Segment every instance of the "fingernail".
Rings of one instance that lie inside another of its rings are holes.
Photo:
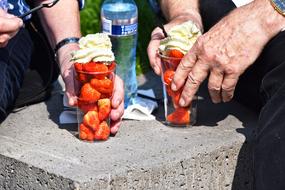
[[[173,83],[171,85],[171,89],[174,91],[178,90],[177,89],[176,85]]]
[[[185,106],[185,101],[182,97],[179,102],[180,106]]]

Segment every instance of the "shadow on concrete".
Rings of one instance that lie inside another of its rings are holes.
[[[253,157],[252,153],[253,145],[253,131],[257,124],[257,115],[238,103],[233,101],[228,103],[214,104],[210,100],[207,87],[207,82],[204,82],[199,90],[198,95],[200,97],[198,103],[198,116],[196,126],[202,126],[213,127],[218,126],[218,123],[223,120],[230,115],[234,116],[241,121],[243,127],[236,130],[239,133],[243,134],[246,139],[240,150],[238,157],[233,181],[232,186],[232,190],[248,190],[252,189],[253,181]],[[139,80],[140,82],[139,89],[147,89],[151,88],[154,89],[159,106],[157,110],[153,113],[156,117],[158,121],[163,121],[164,119],[163,97],[162,90],[162,85],[160,77],[155,75],[153,72],[150,72],[145,75],[140,77]]]
[[[52,94],[52,96],[49,100],[45,102],[49,115],[49,119],[56,123],[60,129],[66,130],[68,131],[75,136],[77,136],[78,127],[77,124],[60,124],[59,118],[61,113],[64,111],[63,100],[63,96],[62,89],[61,85],[57,82],[55,82],[54,87]]]

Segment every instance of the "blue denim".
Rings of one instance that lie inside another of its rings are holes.
[[[33,48],[33,44],[29,34],[26,30],[22,28],[15,37],[11,39],[6,47],[0,49],[0,121],[4,119],[12,108],[13,108],[13,104],[17,97],[24,78],[24,75],[30,65]]]

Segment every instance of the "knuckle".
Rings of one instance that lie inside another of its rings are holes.
[[[227,85],[223,84],[222,86],[222,90],[227,93],[233,92],[235,88],[235,86],[233,85]]]
[[[188,74],[188,75],[186,83],[190,85],[199,85],[200,84],[199,80],[196,79],[191,72]]]
[[[233,75],[238,73],[238,68],[233,66],[234,65],[228,65],[230,66],[226,66],[224,69],[225,73],[229,75]]]
[[[181,70],[186,71],[192,70],[193,66],[190,61],[188,57],[186,57],[186,61],[182,61],[180,62],[180,66]]]
[[[208,86],[208,90],[210,91],[219,92],[221,89],[221,87],[216,85],[217,84],[211,83],[209,81]]]

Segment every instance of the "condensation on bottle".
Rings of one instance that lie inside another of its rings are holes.
[[[136,66],[136,53],[137,39],[138,17],[138,10],[136,5],[133,0],[105,0],[102,5],[101,10],[101,16],[102,32],[109,34],[112,42],[112,49],[115,55],[117,64],[116,73],[118,75],[123,79],[124,83],[124,90],[125,108],[133,104],[137,93]]]

